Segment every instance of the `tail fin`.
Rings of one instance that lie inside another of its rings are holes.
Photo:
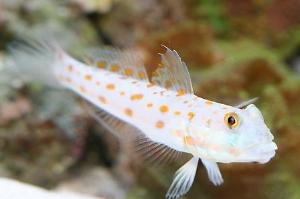
[[[31,39],[24,39],[14,43],[9,46],[10,57],[12,62],[11,66],[10,66],[13,71],[22,81],[26,82],[37,82],[53,87],[57,88],[61,88],[61,86],[57,80],[55,76],[55,68],[59,66],[58,61],[59,52],[62,51],[57,45],[42,41],[38,41]]]

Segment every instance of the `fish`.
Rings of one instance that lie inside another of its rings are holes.
[[[88,63],[75,59],[59,46],[45,43],[29,42],[31,46],[17,45],[11,48],[12,58],[20,71],[20,76],[28,80],[37,79],[51,86],[70,90],[77,94],[87,101],[94,108],[90,109],[95,118],[113,133],[123,138],[127,136],[125,131],[135,132],[139,135],[137,141],[141,151],[146,151],[145,156],[155,156],[155,160],[172,159],[183,153],[189,154],[193,157],[176,171],[172,182],[166,194],[166,199],[176,199],[186,194],[193,184],[199,161],[203,164],[207,172],[208,178],[214,185],[219,186],[224,182],[218,163],[256,162],[262,164],[269,162],[276,154],[277,146],[274,141],[274,137],[265,122],[261,111],[253,104],[256,99],[250,100],[235,106],[227,105],[209,100],[198,96],[194,93],[191,79],[187,66],[176,51],[164,46],[165,52],[160,54],[161,62],[150,78],[145,67],[143,58],[137,52],[130,50],[120,50],[112,48],[106,48],[100,49],[88,55],[89,59]]]

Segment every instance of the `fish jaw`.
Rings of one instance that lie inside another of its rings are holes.
[[[260,146],[253,147],[253,149],[246,151],[241,158],[241,160],[247,160],[260,163],[260,164],[264,164],[270,161],[275,155],[278,148],[274,141],[265,144],[261,144]]]

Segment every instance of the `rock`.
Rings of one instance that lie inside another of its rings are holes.
[[[79,7],[85,12],[95,12],[106,13],[110,11],[113,4],[113,0],[103,0],[99,1],[91,0],[70,0],[70,2],[78,4]]]
[[[56,192],[45,190],[41,188],[31,185],[23,183],[13,180],[5,178],[0,178],[0,191],[1,199],[100,199],[98,196],[98,198],[85,195],[77,194],[69,192]]]
[[[31,110],[31,105],[29,101],[25,98],[19,98],[13,102],[9,102],[0,105],[0,124],[2,125],[7,123],[15,119],[19,119],[25,114],[30,112]]]
[[[128,189],[126,185],[122,185],[119,181],[120,181],[119,176],[116,176],[108,170],[104,168],[100,167],[93,167],[95,168],[82,169],[81,173],[59,185],[56,189],[57,191],[66,192],[70,192],[83,193],[96,196],[108,198],[124,199],[128,197],[127,196]]]

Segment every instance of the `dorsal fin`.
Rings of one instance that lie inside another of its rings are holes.
[[[234,107],[238,108],[242,109],[247,107],[248,105],[253,104],[258,100],[258,97],[254,97],[256,98],[253,98],[249,100],[242,102]]]
[[[140,51],[129,50],[123,51],[118,49],[105,47],[106,48],[100,49],[96,49],[90,50],[90,51],[87,56],[90,63],[92,63],[99,68],[107,70],[114,72],[130,77],[141,80],[148,81],[148,76],[144,65],[144,61],[140,52]]]
[[[133,142],[133,147],[137,154],[147,162],[155,165],[160,164],[166,163],[174,161],[179,158],[182,153],[171,148],[163,144],[155,142],[146,137],[142,131],[135,127],[102,110],[90,103],[86,101],[86,107],[90,115],[94,117],[98,122],[110,132],[119,138],[123,141],[128,142]]]
[[[176,91],[180,94],[193,94],[193,90],[190,76],[186,65],[181,59],[177,52],[175,50],[171,50],[165,46],[164,47],[166,48],[166,52],[164,54],[160,54],[161,56],[161,65],[154,72],[151,80],[153,83],[162,87]]]

